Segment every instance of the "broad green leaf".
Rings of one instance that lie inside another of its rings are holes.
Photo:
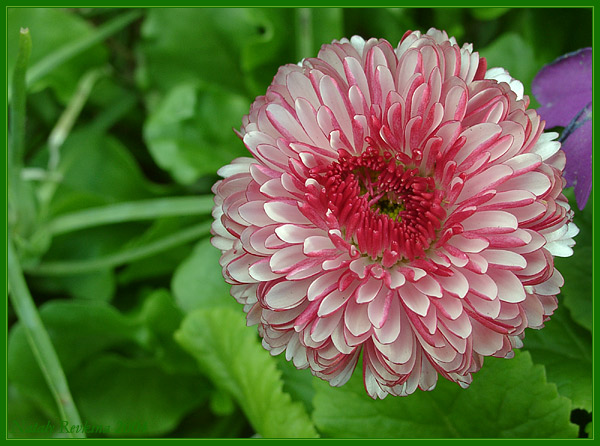
[[[280,33],[286,30],[285,22],[279,18],[277,12],[266,9],[244,8],[156,8],[149,10],[142,28],[142,41],[139,49],[140,61],[138,79],[143,86],[149,88],[158,88],[164,92],[182,83],[202,81],[211,84],[218,85],[227,90],[243,95],[247,94],[248,79],[245,72],[254,69],[270,60],[270,55],[278,52],[284,47],[286,40]],[[271,76],[276,73],[273,69]]]
[[[593,290],[592,286],[593,268],[593,191],[583,211],[577,210],[571,188],[566,193],[575,210],[574,222],[581,231],[574,239],[576,243],[573,249],[574,253],[571,257],[563,258],[555,258],[555,265],[566,280],[561,290],[561,294],[564,299],[564,304],[569,310],[574,321],[589,330],[593,331]]]
[[[40,316],[50,336],[64,371],[67,375],[78,367],[82,362],[107,348],[130,343],[136,337],[136,328],[130,321],[111,306],[98,301],[68,301],[52,300],[40,307]],[[44,378],[30,348],[21,324],[17,323],[11,328],[8,339],[7,362],[7,376],[21,393],[37,403],[47,416],[56,415],[56,409],[54,400],[48,389]]]
[[[53,8],[9,8],[7,12],[7,52],[8,76],[9,84],[16,57],[16,51],[19,32],[20,27],[29,28],[33,41],[30,66],[64,45],[76,40],[85,38],[93,33],[93,26],[76,14],[63,9]],[[60,99],[66,103],[73,92],[80,78],[89,68],[105,64],[108,59],[107,50],[101,45],[97,45],[74,57],[48,74],[29,88],[33,91],[38,91],[49,86],[55,91]]]
[[[592,337],[590,333],[576,324],[572,321],[566,308],[559,301],[559,307],[542,330],[527,330],[523,346],[530,352],[534,363],[545,365],[548,381],[556,384],[561,395],[571,399],[574,408],[579,408],[592,411],[593,378],[592,351]]]
[[[201,367],[217,386],[227,390],[240,406],[256,431],[264,438],[310,438],[318,436],[301,403],[292,401],[289,395],[282,390],[283,384],[280,373],[277,369],[276,362],[262,346],[256,336],[255,330],[247,327],[243,313],[226,308],[217,308],[208,310],[198,310],[188,315],[174,338],[197,359]]]
[[[151,113],[144,127],[144,138],[153,157],[159,166],[168,171],[176,181],[182,184],[189,184],[198,180],[202,175],[213,174],[222,166],[239,156],[250,156],[242,142],[237,138],[232,129],[240,127],[243,116],[248,113],[250,102],[242,96],[216,88],[209,88],[188,83],[178,85],[171,90],[167,94]]]
[[[284,392],[289,393],[292,398],[303,403],[308,413],[312,413],[313,409],[313,400],[315,393],[314,381],[319,381],[319,378],[313,376],[309,369],[300,370],[295,367],[292,362],[285,359],[285,355],[277,355],[277,365],[282,374],[284,384],[283,388]]]
[[[476,48],[481,56],[486,58],[488,68],[497,67],[502,67],[506,69],[512,77],[522,82],[525,87],[526,92],[530,90],[531,81],[539,68],[532,48],[528,42],[519,34],[515,32],[503,33],[489,45],[484,48]]]
[[[114,274],[112,270],[101,270],[96,272],[68,276],[50,277],[52,278],[41,277],[37,278],[32,286],[33,290],[47,292],[55,294],[66,293],[75,298],[80,299],[87,299],[103,301],[107,302],[111,301],[116,290],[116,283]]]
[[[227,391],[220,389],[215,389],[212,393],[210,399],[210,406],[211,410],[215,415],[222,416],[228,416],[232,414],[237,409],[231,395]]]
[[[157,190],[154,185],[150,183],[145,179],[137,162],[129,151],[114,137],[97,132],[86,130],[79,130],[72,133],[61,148],[61,159],[58,169],[62,179],[52,197],[51,210],[51,215],[54,215],[91,206],[152,197]]]
[[[324,434],[331,437],[360,438],[560,438],[577,436],[577,427],[569,422],[571,409],[569,400],[558,395],[556,387],[546,382],[543,366],[533,365],[529,353],[518,353],[511,360],[486,358],[483,367],[475,376],[469,389],[462,389],[456,384],[440,378],[435,389],[429,392],[418,391],[406,397],[388,397],[383,400],[372,400],[364,390],[361,373],[357,371],[348,383],[339,388],[333,388],[324,382],[319,384],[314,402],[315,410],[313,417],[317,428]]]
[[[244,38],[240,44],[241,56],[241,65],[249,98],[264,95],[280,65],[299,62],[292,57],[293,51],[293,29],[290,25],[293,19],[294,10],[290,8],[250,8],[246,10],[249,15],[249,19],[259,32],[254,38]],[[318,8],[317,11],[324,11],[328,8]],[[336,32],[334,27],[330,32]],[[332,21],[327,24],[332,25]]]
[[[92,358],[84,367],[71,377],[70,382],[75,401],[83,418],[91,425],[109,427],[107,435],[117,437],[131,437],[163,435],[175,428],[185,413],[202,404],[207,399],[207,390],[202,379],[194,376],[173,374],[167,373],[152,360],[144,359],[130,359],[111,354],[104,354]]]
[[[211,245],[210,239],[204,239],[197,244],[192,253],[174,272],[171,285],[173,294],[178,307],[187,313],[197,309],[226,306],[232,308],[241,307],[229,293],[230,287],[224,280],[219,262],[221,254],[219,250]]]
[[[137,322],[146,328],[145,333],[144,346],[168,373],[177,373],[198,374],[198,368],[193,358],[174,340],[173,336],[183,320],[183,314],[180,309],[176,307],[172,295],[165,289],[159,289],[153,291],[145,297],[139,314],[136,318]]]

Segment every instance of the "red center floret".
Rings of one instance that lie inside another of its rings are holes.
[[[346,241],[355,245],[360,252],[382,262],[383,267],[389,267],[404,259],[409,260],[425,257],[425,252],[437,238],[436,232],[441,226],[441,222],[446,216],[446,212],[441,205],[443,194],[441,190],[436,189],[434,178],[420,176],[418,168],[408,168],[389,152],[382,153],[374,147],[369,147],[359,156],[353,156],[344,151],[340,151],[339,159],[313,177],[324,187],[327,206],[336,218]]]

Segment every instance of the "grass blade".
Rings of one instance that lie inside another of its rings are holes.
[[[10,290],[10,298],[16,313],[25,330],[26,335],[33,353],[56,401],[61,419],[66,421],[72,426],[82,426],[81,420],[76,406],[71,395],[65,375],[53,345],[40,317],[24,278],[22,270],[13,245],[12,240],[8,239],[7,273]],[[70,436],[82,438],[86,436],[84,432],[73,432]]]

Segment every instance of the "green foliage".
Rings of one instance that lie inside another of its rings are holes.
[[[16,58],[18,32],[20,28],[29,28],[32,35],[33,44],[30,65],[35,68],[35,64],[47,58],[59,49],[72,42],[89,37],[93,32],[93,25],[79,16],[60,9],[52,8],[9,8],[7,12],[7,56],[8,82],[11,83],[12,71]],[[104,45],[98,44],[86,51],[80,53],[67,62],[57,67],[41,79],[29,86],[32,91],[38,91],[48,87],[52,88],[63,102],[67,102],[81,76],[91,67],[102,66],[108,59],[108,53]]]
[[[526,85],[531,85],[531,80],[533,79],[539,68],[535,60],[534,51],[529,42],[520,35],[514,32],[510,32],[502,35],[485,48],[479,49],[480,54],[487,58],[488,67],[502,67],[508,70],[511,76],[522,81]]]
[[[7,413],[7,425],[8,429],[7,438],[47,438],[53,436],[48,427],[49,424],[55,426],[56,420],[51,420],[42,413],[36,405],[22,395],[10,381],[7,385],[7,398],[6,402],[10,409]]]
[[[42,323],[17,319],[12,303],[19,292],[9,283],[7,373],[7,436],[26,438],[63,437],[60,401],[48,388],[48,370],[41,370],[24,328],[47,330],[62,371],[83,421],[94,426],[111,426],[108,432],[88,432],[90,437],[371,437],[572,437],[578,434],[568,415],[592,412],[592,198],[583,212],[575,210],[575,222],[580,229],[572,257],[555,259],[565,279],[556,313],[541,331],[527,330],[524,351],[511,360],[487,359],[468,391],[440,378],[437,389],[403,398],[368,399],[362,386],[359,369],[346,386],[333,389],[306,370],[298,370],[281,355],[274,358],[261,346],[255,327],[247,327],[239,304],[231,297],[219,264],[220,252],[209,243],[211,192],[219,167],[248,152],[235,133],[255,97],[264,94],[279,66],[317,55],[322,44],[353,35],[386,38],[395,46],[407,30],[441,28],[462,42],[471,42],[490,66],[504,66],[530,90],[530,80],[543,65],[563,54],[592,44],[591,8],[80,8],[8,8],[7,13],[7,74],[12,84],[21,27],[28,27],[32,43],[26,78],[30,83],[9,90],[10,124],[8,167],[8,232]],[[571,418],[583,434],[593,435],[588,415]],[[16,80],[25,79],[24,66],[17,70]]]
[[[86,129],[72,133],[61,148],[61,159],[56,171],[61,175],[61,180],[53,194],[50,204],[49,216],[87,207],[129,200],[148,198],[152,196],[154,191],[152,186],[144,177],[136,160],[128,149],[117,139],[110,135],[97,132],[93,130]]]
[[[302,404],[292,401],[289,395],[283,392],[283,382],[275,361],[262,347],[254,332],[246,329],[245,318],[241,313],[224,307],[207,310],[198,310],[189,314],[175,338],[197,359],[203,369],[218,386],[228,391],[232,398],[236,400],[255,429],[264,438],[310,438],[318,436]],[[222,326],[227,326],[229,330],[223,331]]]
[[[135,338],[135,326],[115,309],[106,304],[89,300],[83,301],[67,301],[53,300],[40,307],[40,315],[53,343],[65,372],[68,375],[86,360],[102,351],[121,344],[125,344]],[[8,340],[7,363],[7,376],[21,393],[36,402],[47,415],[56,415],[53,401],[36,360],[31,351],[21,324],[17,324],[11,329]]]
[[[149,116],[144,129],[144,136],[150,151],[159,166],[170,172],[175,180],[183,184],[194,183],[200,176],[215,172],[220,167],[234,158],[246,155],[242,144],[231,144],[233,132],[232,127],[237,127],[241,116],[248,113],[250,102],[242,96],[219,88],[200,87],[182,83],[168,91]]]
[[[125,437],[153,436],[165,434],[176,426],[184,414],[203,403],[207,396],[207,390],[202,381],[193,376],[166,373],[154,361],[143,358],[127,359],[109,353],[95,357],[73,376],[71,381],[76,400],[84,418],[90,420],[90,424],[110,427],[110,436]],[[176,380],[177,386],[171,385]]]
[[[548,380],[556,384],[560,394],[571,399],[574,408],[592,410],[593,379],[592,372],[592,337],[590,333],[573,322],[564,306],[559,306],[559,308],[541,331],[528,330],[524,341],[526,349],[530,352],[534,362],[545,365]]]
[[[569,400],[558,395],[555,386],[546,382],[543,366],[534,365],[528,353],[521,353],[511,360],[488,358],[468,390],[463,390],[456,384],[440,379],[432,392],[420,392],[401,398],[388,397],[383,400],[371,400],[365,393],[360,374],[355,373],[347,385],[339,389],[332,388],[325,383],[319,384],[314,402],[315,407],[314,420],[320,431],[330,437],[363,438],[515,438],[558,438],[575,437],[578,431],[569,421],[571,407]]]
[[[579,211],[574,204],[575,212],[574,222],[581,231],[576,237],[576,243],[573,256],[566,258],[557,258],[554,263],[565,279],[565,283],[561,290],[561,294],[564,299],[564,304],[569,310],[574,321],[589,330],[593,331],[593,320],[592,283],[590,279],[593,275],[593,194],[583,211]],[[570,198],[570,203],[575,203],[571,190],[567,191]]]
[[[239,306],[229,294],[230,285],[226,283],[221,273],[221,268],[219,264],[220,251],[212,247],[209,240],[205,239],[199,242],[190,256],[183,261],[175,271],[173,275],[172,288],[175,300],[179,308],[186,312],[190,312],[196,309],[223,306],[234,308]]]

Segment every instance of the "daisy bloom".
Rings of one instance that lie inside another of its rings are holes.
[[[486,61],[468,44],[461,47],[443,31],[432,29],[425,33],[408,31],[396,48],[385,40],[354,37],[323,46],[317,57],[280,68],[264,96],[256,98],[238,134],[253,157],[237,159],[218,171],[223,178],[214,185],[213,244],[222,251],[221,264],[231,292],[247,313],[248,326],[256,323],[265,348],[275,355],[284,352],[286,359],[337,386],[346,383],[361,357],[364,386],[373,399],[433,389],[440,375],[466,388],[486,356],[509,358],[522,343],[525,327],[541,328],[557,306],[556,296],[564,280],[554,267],[553,256],[570,256],[576,231],[567,199],[563,196],[565,158],[555,133],[543,133],[544,123],[523,94],[523,86],[501,68],[486,69]]]

